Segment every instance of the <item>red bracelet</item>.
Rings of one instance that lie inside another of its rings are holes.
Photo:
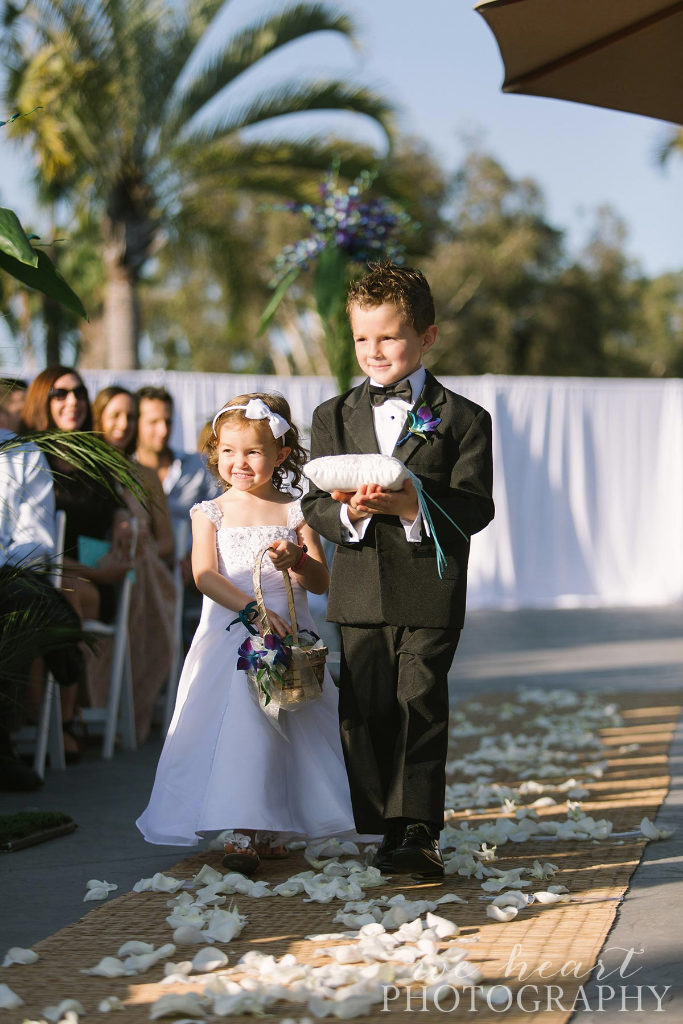
[[[308,551],[307,547],[305,544],[300,547],[301,553],[297,561],[290,568],[296,572],[300,572],[308,558],[307,550]]]

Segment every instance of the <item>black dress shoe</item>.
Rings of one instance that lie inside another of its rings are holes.
[[[403,874],[414,875],[420,878],[442,878],[444,874],[444,865],[437,839],[433,837],[429,828],[426,824],[419,822],[405,826],[401,841],[393,853],[392,860],[393,871],[397,874]]]
[[[388,827],[381,844],[380,844],[371,861],[371,865],[379,870],[384,874],[391,874],[393,871],[393,853],[402,841],[403,835],[403,828],[400,824]]]

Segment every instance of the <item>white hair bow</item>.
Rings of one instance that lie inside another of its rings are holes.
[[[244,410],[246,419],[259,420],[267,419],[274,438],[278,439],[284,436],[291,427],[286,419],[269,408],[267,404],[260,398],[250,399],[246,405],[235,405],[227,404],[213,417],[212,426],[214,436],[216,436],[215,424],[218,419],[224,412],[232,410]]]

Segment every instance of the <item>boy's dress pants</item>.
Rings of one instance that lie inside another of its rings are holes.
[[[449,706],[447,677],[459,640],[461,630],[382,625],[356,626],[341,625],[342,645],[339,693],[340,734],[345,757],[357,832],[364,834],[385,834],[387,819],[407,818],[443,826]]]

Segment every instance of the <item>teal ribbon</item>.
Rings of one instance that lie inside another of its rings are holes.
[[[420,510],[429,527],[436,549],[438,577],[443,578],[443,570],[447,565],[447,560],[437,537],[436,531],[427,501],[431,502],[459,532],[469,544],[470,538],[432,496],[425,492],[422,481],[410,470],[404,467],[414,485],[417,495]]]
[[[230,632],[231,627],[239,623],[243,624],[252,635],[258,635],[258,630],[251,625],[258,617],[258,612],[257,603],[255,600],[250,602],[239,612],[237,616],[225,629]]]

